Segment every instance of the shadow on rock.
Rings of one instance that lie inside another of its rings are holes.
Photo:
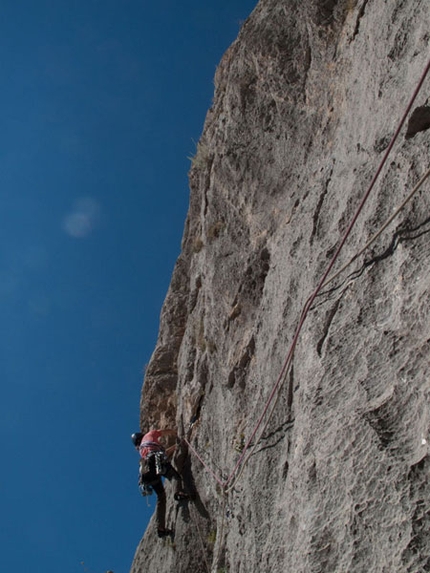
[[[182,441],[178,444],[175,456],[175,464],[182,477],[185,491],[190,497],[200,515],[206,519],[210,519],[210,516],[202,501],[196,488],[195,481],[192,473],[191,460],[189,455],[188,448],[184,441]],[[180,504],[181,513],[183,518],[188,516],[184,521],[189,521],[189,510],[188,505],[190,501],[182,501]]]

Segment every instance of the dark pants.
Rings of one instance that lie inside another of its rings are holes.
[[[154,479],[148,481],[154,490],[157,496],[156,513],[156,524],[158,530],[165,530],[166,501],[166,495],[161,476],[156,476],[154,471]],[[176,494],[182,490],[182,480],[180,475],[169,462],[166,471],[163,476],[170,480],[175,479],[175,484],[174,489]]]

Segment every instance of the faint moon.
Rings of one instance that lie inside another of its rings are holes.
[[[98,222],[100,214],[100,206],[97,201],[90,197],[77,199],[72,209],[64,218],[62,227],[65,232],[72,237],[77,238],[85,238],[93,231]]]

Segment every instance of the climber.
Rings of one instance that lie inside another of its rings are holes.
[[[152,430],[144,435],[141,432],[133,433],[131,437],[133,443],[141,456],[139,472],[139,484],[142,494],[146,495],[154,490],[157,496],[156,513],[157,534],[161,538],[174,534],[173,532],[165,527],[166,499],[165,491],[162,480],[162,475],[171,481],[172,477],[176,481],[174,499],[179,502],[190,498],[183,490],[182,480],[181,476],[175,469],[170,462],[177,445],[174,445],[166,449],[158,440],[168,437],[177,437],[176,430],[164,429],[166,430]]]

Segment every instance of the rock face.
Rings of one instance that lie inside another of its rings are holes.
[[[136,552],[131,572],[294,573],[422,573],[430,570],[430,411],[430,178],[375,241],[315,297],[301,329],[289,367],[283,370],[303,309],[327,269],[391,141],[430,56],[430,4],[426,0],[261,0],[224,56],[215,75],[215,95],[190,173],[190,204],[181,251],[162,312],[158,342],[145,376],[141,405],[141,428],[177,426],[201,458],[190,451],[190,468],[198,496],[194,503],[176,509],[168,486],[168,523],[175,528],[175,542],[158,540],[151,522]],[[430,74],[425,80],[376,183],[333,265],[332,274],[357,255],[405,198],[430,165]],[[192,417],[198,418],[190,431],[189,424]]]

